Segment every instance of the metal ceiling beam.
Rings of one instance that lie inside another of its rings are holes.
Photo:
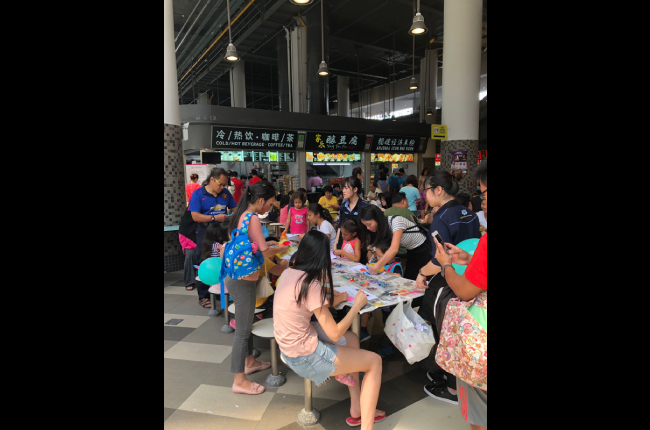
[[[272,7],[268,9],[264,15],[260,14],[259,18],[234,42],[235,46],[241,46],[246,39],[259,27],[280,8],[286,4],[282,1],[277,1]],[[195,78],[194,83],[195,85],[205,78],[207,74],[224,61],[222,56],[219,56],[216,60],[209,64],[205,71]],[[226,72],[222,70],[221,74],[206,84],[208,86]],[[192,89],[190,85],[184,90],[182,90],[181,97]],[[231,66],[229,63],[228,70]]]
[[[363,73],[358,73],[355,71],[348,71],[339,69],[331,68],[328,69],[338,75],[351,77],[356,78],[359,76],[364,77],[370,78],[375,81],[388,82],[388,78],[384,76],[380,76],[367,74]]]
[[[423,12],[428,12],[438,17],[443,18],[444,16],[444,12],[435,8],[422,4],[420,6],[420,11]],[[413,3],[412,0],[395,0],[396,2],[404,4],[412,7]]]

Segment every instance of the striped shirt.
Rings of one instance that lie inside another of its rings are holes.
[[[427,238],[420,230],[415,223],[401,216],[388,216],[388,221],[392,232],[400,230],[404,231],[400,242],[400,246],[405,248],[408,250],[412,250],[422,245]]]

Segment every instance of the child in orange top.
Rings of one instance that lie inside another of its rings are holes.
[[[361,242],[357,236],[360,229],[358,223],[353,219],[348,219],[341,227],[341,235],[343,239],[342,249],[336,249],[333,251],[335,255],[343,257],[355,262],[359,262],[361,257]]]

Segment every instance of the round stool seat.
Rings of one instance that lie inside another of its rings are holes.
[[[228,306],[228,312],[232,314],[235,314],[235,304],[233,303]],[[255,309],[255,314],[261,313],[265,311],[265,309]]]
[[[280,223],[272,223],[269,225],[274,226],[281,226],[285,224]]]
[[[274,338],[273,322],[273,318],[267,318],[269,319],[264,319],[253,324],[252,329],[252,334],[259,337],[266,338]]]

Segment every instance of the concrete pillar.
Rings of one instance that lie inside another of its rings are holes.
[[[186,207],[185,190],[185,179],[182,146],[182,129],[180,121],[178,88],[177,79],[174,36],[172,0],[164,0],[164,226],[171,226],[178,225]],[[164,272],[183,270],[184,257],[179,243],[177,231],[164,232]]]
[[[246,97],[245,74],[245,62],[240,59],[230,70],[230,83],[231,103],[231,107],[237,107],[246,108]]]
[[[287,46],[287,40],[284,32],[279,36],[278,36],[276,41],[277,51],[278,90],[279,102],[279,110],[281,111],[290,112],[289,103],[289,72]]]
[[[307,113],[307,108],[307,33],[305,27],[297,26],[291,32],[291,75],[292,87],[291,91],[292,103],[292,112]]]
[[[311,9],[307,19],[307,53],[308,57],[307,72],[307,87],[308,113],[320,115],[329,115],[329,75],[321,76],[318,73],[318,69],[323,57],[322,41],[324,41],[324,60],[329,64],[329,57],[328,53],[329,45],[329,22],[328,3],[323,3],[323,27],[321,27],[321,7]]]
[[[338,110],[337,115],[340,117],[350,117],[350,104],[349,77],[338,75],[337,78],[337,102],[338,104],[337,108]]]
[[[442,83],[442,123],[448,126],[448,140],[441,142],[441,168],[447,170],[451,169],[451,151],[467,151],[468,170],[466,175],[460,184],[460,190],[470,194],[476,183],[471,178],[477,166],[478,154],[479,110],[479,100],[481,56],[482,0],[445,0],[444,7],[445,36],[444,47],[444,79]]]

